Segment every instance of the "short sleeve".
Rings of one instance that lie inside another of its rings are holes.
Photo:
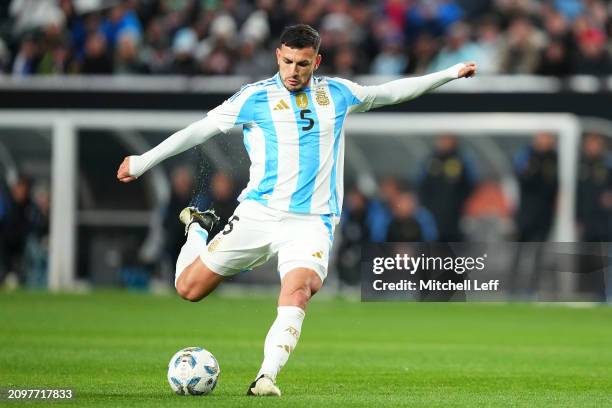
[[[246,124],[254,120],[254,109],[255,105],[254,101],[256,92],[262,89],[251,85],[247,85],[220,105],[208,112],[207,117],[211,119],[222,132],[226,133],[235,126]]]

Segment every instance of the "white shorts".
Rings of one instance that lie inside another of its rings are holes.
[[[278,269],[281,279],[291,270],[300,267],[313,269],[324,282],[327,273],[328,261],[333,239],[335,221],[331,216],[323,215],[297,214],[269,208],[253,200],[244,200],[237,208],[222,232],[218,233],[199,256],[204,264],[216,273],[225,276],[231,276],[245,270],[250,270],[268,261],[273,255],[278,254]]]

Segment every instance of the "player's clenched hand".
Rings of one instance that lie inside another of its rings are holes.
[[[120,165],[117,172],[117,176],[118,180],[125,183],[130,182],[136,179],[135,177],[130,175],[129,172],[129,157],[126,157]]]
[[[459,71],[458,78],[469,78],[475,76],[475,75],[477,71],[477,67],[475,63],[473,62],[464,62],[465,66]]]

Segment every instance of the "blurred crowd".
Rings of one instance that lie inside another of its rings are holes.
[[[442,69],[461,61],[476,60],[482,73],[529,74],[560,76],[576,74],[606,75],[611,73],[612,27],[610,20],[612,5],[608,0],[391,0],[375,2],[360,0],[121,0],[12,0],[0,2],[0,71],[18,76],[69,74],[140,74],[225,75],[238,74],[264,78],[275,71],[274,50],[283,27],[295,23],[307,23],[318,29],[322,35],[323,73],[344,76],[359,74],[399,75],[404,74],[421,74]]]
[[[29,177],[21,176],[11,186],[0,182],[0,282],[8,280],[7,285],[14,285],[25,284],[30,287],[43,288],[47,287],[47,272],[49,244],[50,196],[48,185],[45,181],[33,182]]]

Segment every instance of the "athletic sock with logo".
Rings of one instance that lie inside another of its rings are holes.
[[[185,244],[182,247],[176,263],[177,276],[188,266],[195,260],[206,246],[208,236],[208,232],[202,228],[199,224],[195,223],[190,225]]]
[[[268,333],[264,345],[264,359],[260,370],[256,377],[257,378],[264,374],[275,380],[279,372],[286,363],[291,353],[296,347],[301,332],[301,328],[305,315],[304,310],[296,306],[279,306],[277,309],[277,316]]]

